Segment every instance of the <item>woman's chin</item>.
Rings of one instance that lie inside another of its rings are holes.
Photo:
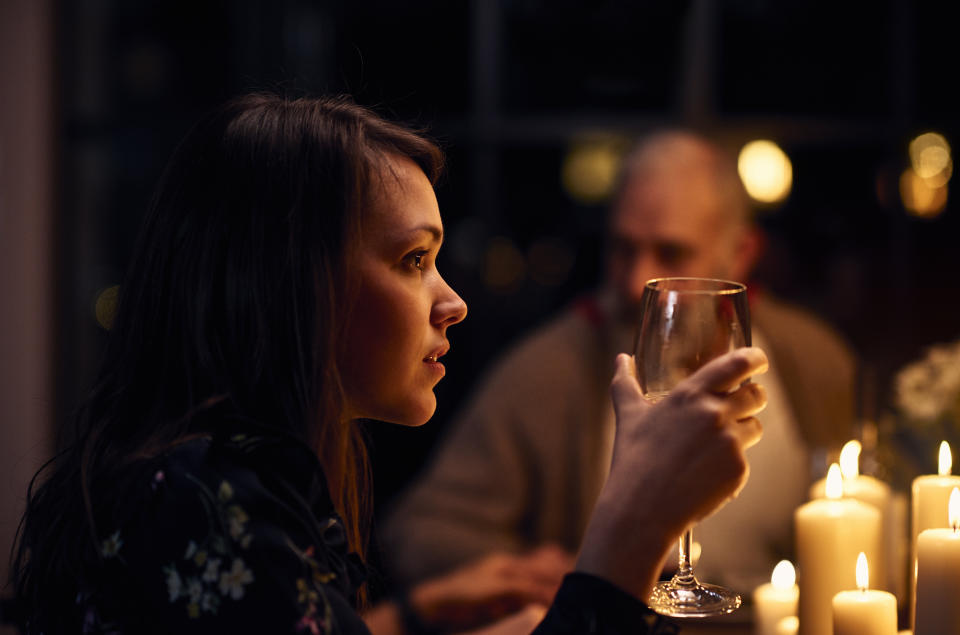
[[[409,404],[405,407],[395,409],[386,416],[374,417],[380,420],[390,423],[407,427],[418,427],[424,425],[431,419],[435,412],[436,408],[436,399],[431,390],[428,397],[425,396],[419,403]]]
[[[412,413],[410,417],[406,417],[403,421],[399,421],[396,423],[409,427],[418,427],[427,423],[432,417],[437,406],[434,399],[433,403],[428,407],[416,413]]]

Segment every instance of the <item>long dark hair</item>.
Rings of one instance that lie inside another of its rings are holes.
[[[368,192],[387,166],[388,154],[411,158],[434,183],[443,165],[439,148],[416,133],[391,123],[345,98],[291,99],[259,94],[236,98],[201,120],[176,150],[150,206],[121,293],[102,368],[90,396],[77,412],[75,441],[47,466],[48,477],[30,494],[13,566],[16,590],[28,614],[43,615],[61,608],[50,586],[56,583],[65,595],[82,564],[78,555],[98,536],[94,516],[99,484],[137,458],[153,455],[181,439],[204,432],[199,414],[216,404],[302,439],[317,451],[336,507],[344,518],[352,548],[363,552],[370,511],[368,466],[364,444],[358,427],[341,423],[342,391],[336,361],[351,298],[350,262]]]

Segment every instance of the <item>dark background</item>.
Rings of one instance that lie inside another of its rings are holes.
[[[560,185],[561,164],[572,142],[594,132],[631,137],[665,124],[688,124],[716,132],[736,147],[757,136],[775,139],[794,161],[794,188],[787,202],[758,216],[769,237],[770,251],[755,281],[823,316],[849,337],[863,368],[861,415],[873,416],[885,408],[892,373],[933,343],[960,338],[960,284],[956,278],[960,213],[953,195],[941,216],[926,221],[906,215],[897,195],[897,178],[907,164],[907,142],[930,128],[958,143],[958,100],[955,77],[957,10],[942,3],[889,0],[854,2],[783,0],[601,1],[541,0],[310,1],[76,0],[57,4],[58,129],[56,418],[62,422],[88,386],[106,335],[93,316],[99,292],[119,281],[130,254],[131,241],[154,185],[175,144],[203,111],[237,93],[264,89],[300,94],[347,92],[391,118],[426,126],[448,151],[450,170],[437,191],[449,238],[439,266],[470,306],[470,319],[453,329],[447,377],[438,388],[439,414],[423,429],[400,429],[370,424],[378,503],[384,505],[420,466],[461,400],[497,353],[544,317],[591,287],[599,272],[604,205],[577,203]],[[571,265],[545,280],[530,257],[545,238]],[[485,281],[485,264],[516,263],[510,283],[493,287]]]

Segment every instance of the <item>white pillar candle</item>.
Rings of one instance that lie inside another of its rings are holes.
[[[812,501],[795,510],[795,520],[800,598],[799,605],[800,635],[832,635],[832,598],[839,591],[856,588],[855,570],[858,553],[863,552],[871,559],[877,559],[881,550],[881,514],[875,507],[857,500],[842,498],[842,481],[839,466],[835,464],[830,467],[826,485],[827,498]]]
[[[843,479],[843,497],[856,499],[874,506],[881,512],[882,534],[883,548],[878,559],[871,559],[870,567],[875,588],[890,590],[896,589],[895,578],[890,574],[907,564],[902,560],[898,566],[895,559],[899,551],[896,539],[897,534],[893,519],[891,488],[885,483],[877,478],[859,473],[859,457],[861,449],[860,443],[854,440],[845,444],[841,450],[839,466]],[[825,498],[826,479],[820,479],[810,488],[810,499]]]
[[[917,578],[915,635],[938,635],[946,633],[960,633],[960,489],[953,488],[948,505],[950,528],[926,529],[920,533],[917,543]]]
[[[777,635],[777,623],[783,618],[797,615],[799,589],[795,583],[795,571],[793,565],[788,561],[784,560],[776,565],[771,576],[771,582],[760,586],[755,589],[753,596],[755,633],[759,635]]]
[[[911,546],[909,567],[911,586],[911,623],[915,614],[915,605],[917,542],[919,534],[926,529],[950,527],[947,515],[949,497],[953,488],[960,487],[960,476],[951,475],[952,467],[952,454],[948,443],[944,440],[940,445],[938,461],[938,474],[918,476],[912,483],[911,518]]]
[[[897,635],[897,603],[894,595],[886,591],[869,589],[868,561],[864,553],[859,553],[855,572],[858,590],[841,591],[835,595],[832,602],[833,612],[833,635]]]
[[[941,442],[938,464],[938,475],[926,475],[917,477],[912,484],[912,537],[914,544],[920,532],[926,529],[949,527],[947,514],[949,497],[953,488],[960,487],[960,476],[951,475],[952,467],[952,456],[948,442]]]
[[[910,560],[910,505],[908,492],[893,492],[885,521],[884,529],[887,575],[888,584],[886,589],[896,596],[900,607],[909,607],[909,595],[910,583],[908,579],[908,564]]]

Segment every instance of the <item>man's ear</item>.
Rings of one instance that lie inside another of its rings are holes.
[[[751,225],[744,230],[737,240],[733,257],[733,262],[731,271],[733,280],[747,281],[752,271],[766,248],[767,240],[766,236],[762,230],[755,226]]]

